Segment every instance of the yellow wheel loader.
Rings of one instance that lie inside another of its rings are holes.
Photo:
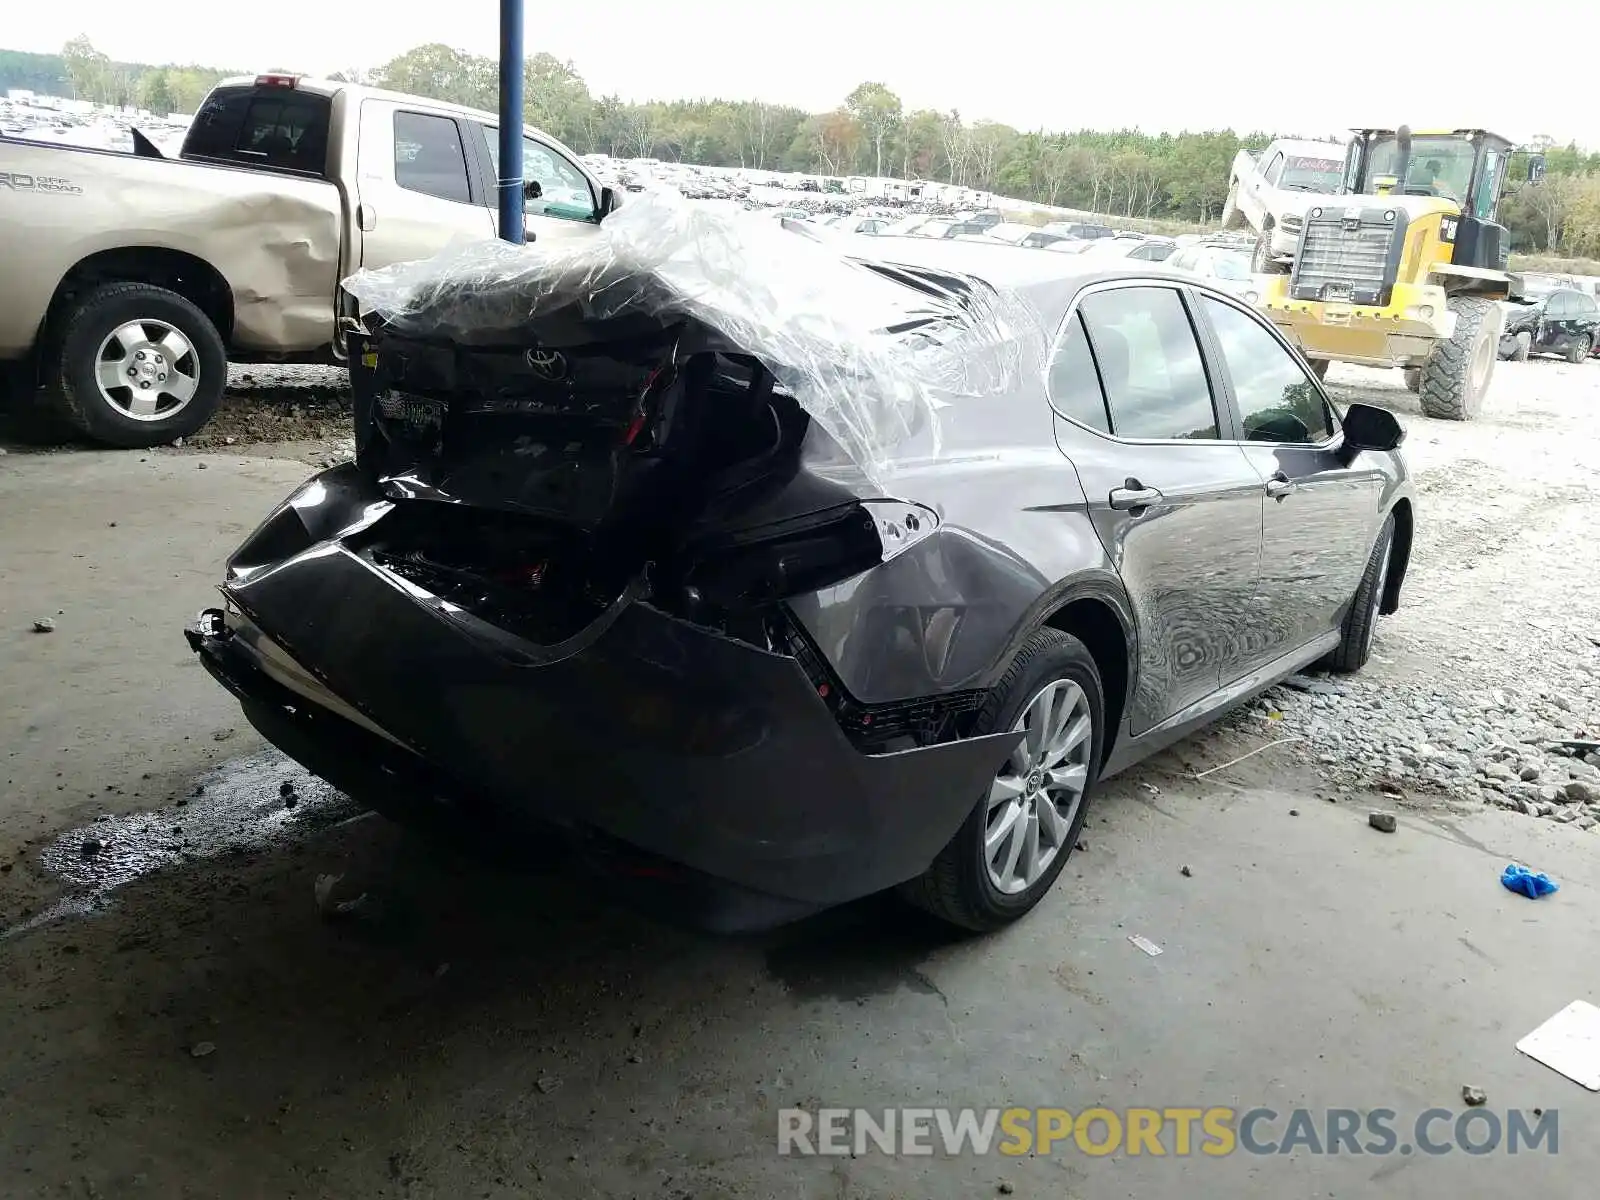
[[[1497,220],[1513,143],[1483,129],[1414,132],[1403,126],[1398,129],[1358,129],[1347,147],[1340,193],[1309,202],[1290,272],[1266,277],[1260,306],[1322,374],[1329,360],[1403,369],[1427,416],[1464,421],[1476,415],[1493,374],[1503,320],[1500,302],[1511,293],[1507,231]]]

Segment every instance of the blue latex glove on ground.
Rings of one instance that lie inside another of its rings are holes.
[[[1532,899],[1540,898],[1554,893],[1559,890],[1559,885],[1543,873],[1536,873],[1523,866],[1514,863],[1507,866],[1502,874],[1501,881],[1506,888]]]

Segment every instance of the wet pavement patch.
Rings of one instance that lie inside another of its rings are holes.
[[[106,816],[60,836],[40,854],[40,865],[66,887],[65,896],[25,921],[0,932],[1,940],[68,916],[87,914],[106,906],[117,889],[157,870],[288,843],[363,815],[366,810],[277,751],[270,749],[223,763],[203,776],[184,800],[160,810]]]

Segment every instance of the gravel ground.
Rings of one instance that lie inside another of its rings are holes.
[[[1265,722],[1278,736],[1303,738],[1292,748],[1343,786],[1373,786],[1413,800],[1486,803],[1592,829],[1600,822],[1600,754],[1559,744],[1600,736],[1600,581],[1593,550],[1600,449],[1594,409],[1600,394],[1600,365],[1537,361],[1499,364],[1485,413],[1470,423],[1425,420],[1397,374],[1336,365],[1328,381],[1342,400],[1378,403],[1396,412],[1408,430],[1406,448],[1418,490],[1418,531],[1400,612],[1380,622],[1372,663],[1357,677],[1305,676],[1273,691],[1234,722]]]

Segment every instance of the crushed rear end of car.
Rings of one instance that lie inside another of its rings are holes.
[[[866,267],[783,231],[648,199],[609,218],[603,239],[542,252],[489,244],[351,279],[366,325],[350,338],[357,460],[314,476],[267,518],[228,561],[221,604],[187,632],[204,665],[239,699],[249,720],[278,748],[357,798],[391,814],[487,822],[531,820],[561,830],[623,882],[648,878],[677,888],[696,923],[726,929],[764,926],[892,886],[920,874],[957,829],[1018,739],[1015,733],[965,737],[984,693],[969,687],[860,699],[834,668],[846,647],[820,645],[791,606],[885,571],[904,600],[939,560],[940,514],[885,487],[888,464],[907,447],[937,454],[939,393],[996,385],[1007,372],[1001,302],[947,291],[934,274]],[[863,620],[832,625],[868,637],[872,604],[860,601]]]

